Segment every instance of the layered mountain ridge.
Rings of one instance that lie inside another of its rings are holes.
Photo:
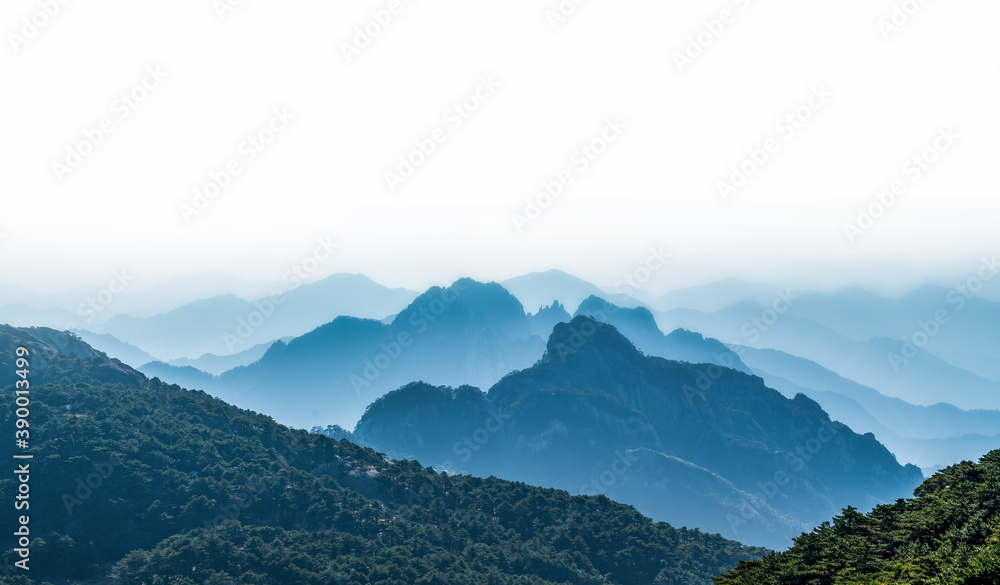
[[[821,521],[849,502],[868,507],[906,494],[923,479],[918,469],[900,464],[872,435],[858,436],[843,424],[832,421],[815,402],[801,394],[790,400],[764,385],[760,378],[713,364],[690,364],[644,355],[613,327],[588,316],[555,326],[542,359],[532,367],[505,376],[485,394],[473,388],[437,389],[425,384],[410,384],[374,402],[354,430],[358,440],[394,454],[415,457],[423,462],[477,475],[494,475],[583,493],[596,477],[601,493],[636,505],[657,519],[672,519],[684,510],[697,510],[703,528],[770,546],[786,545],[804,526]],[[636,468],[620,454],[642,450],[644,463]],[[689,490],[687,483],[713,483],[712,490]]]
[[[370,449],[279,425],[267,416],[241,410],[209,396],[152,380],[60,331],[0,326],[0,360],[6,369],[16,347],[27,347],[31,378],[31,449],[30,474],[30,556],[5,551],[0,582],[28,585],[73,581],[129,585],[145,583],[366,583],[384,585],[408,583],[452,583],[634,585],[658,581],[702,585],[741,560],[761,559],[765,551],[699,532],[652,522],[631,508],[602,497],[580,497],[493,478],[451,477],[410,462],[389,460]],[[0,497],[13,503],[22,483],[13,473],[0,478]],[[115,367],[127,377],[110,381],[100,379],[100,372]],[[13,411],[0,412],[0,424],[14,428]],[[0,456],[12,458],[14,441],[0,443]],[[13,507],[3,517],[13,526],[17,522]]]

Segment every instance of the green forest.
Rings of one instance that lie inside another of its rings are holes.
[[[704,533],[653,522],[631,508],[602,497],[571,497],[565,492],[499,480],[440,474],[411,461],[392,462],[370,449],[276,424],[271,418],[236,408],[205,394],[152,380],[138,388],[98,382],[90,376],[103,360],[58,358],[45,369],[45,385],[32,388],[31,569],[27,579],[8,553],[3,583],[64,583],[82,579],[92,583],[148,584],[462,584],[703,584],[744,560],[760,559],[768,552]],[[0,500],[12,502],[17,486],[9,473],[0,482]],[[13,429],[13,414],[5,409],[0,425]],[[0,453],[10,459],[12,446],[5,441]],[[5,526],[16,526],[12,505]]]
[[[866,516],[851,507],[829,522],[798,538],[790,550],[769,556],[762,560],[746,562],[716,582],[720,585],[845,585],[851,584],[994,585],[1000,582],[1000,451],[992,451],[977,464],[966,462],[945,469],[926,480],[911,499],[880,506]]]
[[[798,538],[791,549],[776,554],[699,531],[652,521],[632,508],[601,496],[583,497],[504,480],[438,473],[413,461],[395,461],[349,441],[350,434],[336,426],[306,432],[279,425],[269,417],[234,407],[209,395],[150,379],[103,355],[79,358],[37,346],[30,418],[31,468],[30,511],[6,510],[5,526],[17,527],[17,514],[31,514],[31,571],[14,568],[17,557],[9,546],[0,566],[0,583],[14,585],[84,583],[89,585],[386,584],[514,584],[729,585],[952,584],[983,585],[1000,583],[1000,451],[943,470],[923,482],[911,499],[878,506],[867,516],[852,508]],[[0,477],[0,499],[14,502],[19,480],[12,472]],[[13,430],[15,413],[5,408],[0,425]],[[13,441],[0,442],[0,455],[12,460]]]

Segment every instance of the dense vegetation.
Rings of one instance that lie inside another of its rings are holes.
[[[741,563],[738,568],[717,581],[721,585],[838,585],[879,583],[933,585],[957,584],[984,585],[1000,583],[1000,451],[993,451],[976,464],[964,462],[943,470],[927,480],[915,492],[916,498],[878,507],[867,516],[852,508],[847,509],[831,523],[825,523],[811,533],[800,536],[792,549],[757,561]]]
[[[352,442],[356,442],[353,433],[337,425],[329,425],[325,427],[315,426],[311,429],[311,433],[324,435],[338,441],[345,439]]]
[[[472,584],[513,583],[633,584],[706,583],[741,560],[761,558],[764,551],[711,535],[653,522],[631,508],[602,497],[579,497],[508,481],[439,474],[412,461],[391,462],[373,450],[275,424],[270,418],[238,409],[205,394],[150,380],[138,388],[98,381],[91,374],[104,358],[64,358],[49,361],[38,377],[49,382],[32,389],[31,582],[17,569],[0,583],[53,582],[79,578],[119,584],[288,583]],[[13,502],[17,481],[9,473],[0,480],[0,501]],[[13,412],[3,408],[0,428],[13,429]],[[12,441],[2,441],[0,455],[10,461]],[[3,517],[4,526],[15,527],[12,505]]]

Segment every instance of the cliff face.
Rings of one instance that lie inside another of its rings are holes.
[[[480,475],[494,475],[584,493],[603,493],[635,506],[656,519],[695,526],[753,543],[783,548],[808,525],[822,521],[849,504],[866,506],[907,496],[923,477],[915,467],[903,467],[870,435],[861,436],[831,420],[815,402],[801,395],[791,400],[766,387],[760,378],[714,365],[677,362],[643,355],[616,328],[588,317],[579,317],[555,327],[540,363],[502,378],[485,396],[464,388],[465,401],[420,399],[410,386],[390,394],[378,408],[371,407],[357,427],[358,438],[377,448],[411,454],[423,463]]]

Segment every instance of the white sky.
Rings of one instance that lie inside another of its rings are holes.
[[[401,1],[402,10],[349,64],[341,48],[388,0],[357,2],[247,0],[220,20],[212,0],[70,2],[14,51],[24,21],[42,10],[35,0],[5,0],[0,7],[0,112],[1,280],[39,289],[105,282],[112,269],[128,268],[148,284],[184,274],[223,270],[248,279],[276,279],[328,235],[342,246],[322,272],[363,272],[383,283],[417,289],[465,275],[497,280],[534,270],[561,268],[606,287],[646,259],[649,246],[666,246],[675,261],[649,285],[658,291],[728,276],[761,280],[809,276],[832,283],[902,279],[904,273],[878,267],[909,264],[908,277],[949,267],[974,268],[980,255],[1000,252],[997,159],[1000,152],[1000,9],[994,0],[929,1],[886,39],[877,24],[905,2],[850,0],[830,3],[772,0],[697,2],[587,0],[553,32],[544,13],[559,2],[439,0]],[[511,220],[547,181],[574,167],[570,156],[616,116],[629,128],[520,235]],[[856,243],[849,243],[842,226],[896,178],[907,190]],[[186,224],[178,207],[234,158],[244,169],[208,208]],[[726,203],[716,187],[747,154],[773,136],[779,149]],[[383,175],[439,126],[448,139],[393,193]],[[58,180],[52,166],[106,116],[115,127],[76,170]],[[296,119],[250,163],[238,151],[241,142],[267,125],[274,108],[285,106]],[[952,126],[960,136],[917,181],[903,170],[906,160],[931,145],[938,130]],[[673,56],[727,8],[734,16],[704,52],[680,73]],[[774,125],[822,86],[834,95],[789,139]],[[122,121],[114,101],[158,65],[169,76]],[[445,120],[448,107],[472,94],[483,75],[502,84],[456,129]]]

